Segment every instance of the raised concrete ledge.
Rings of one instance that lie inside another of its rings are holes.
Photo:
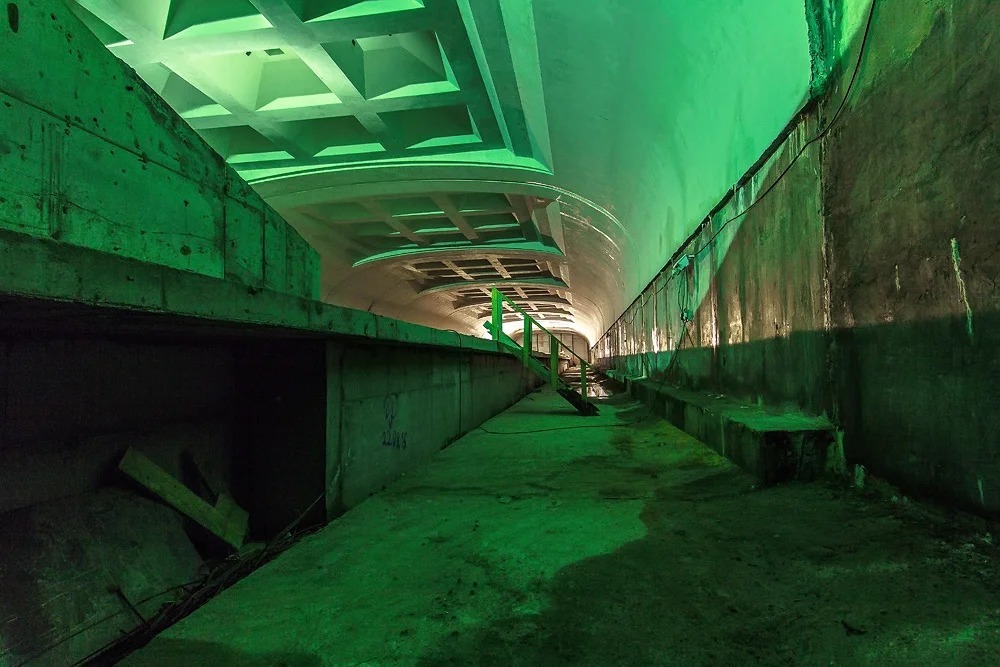
[[[836,467],[839,459],[835,426],[825,418],[792,413],[776,413],[720,395],[686,390],[649,380],[627,381],[631,395],[653,406],[655,411],[675,426],[703,442],[758,478],[762,483],[769,484],[793,480],[809,480],[817,478]]]
[[[112,329],[164,330],[167,316],[173,328],[202,331],[209,327],[221,333],[229,331],[287,336],[346,337],[386,343],[460,349],[484,353],[503,354],[493,341],[409,323],[353,309],[340,307],[269,290],[260,290],[233,282],[0,229],[0,297],[16,297],[0,299],[1,324],[6,328],[33,328],[40,323],[37,307],[18,308],[14,301],[40,299],[65,304],[73,330],[90,327],[105,331]],[[48,312],[47,326],[57,326],[56,316]],[[106,310],[107,317],[95,314]]]

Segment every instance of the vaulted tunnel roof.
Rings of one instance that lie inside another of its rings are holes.
[[[550,327],[577,330],[593,342],[634,298],[710,208],[762,152],[807,97],[810,72],[804,0],[199,0],[70,0],[78,13],[114,53],[132,66],[322,254],[325,300],[431,326],[479,334],[489,313],[488,293],[496,285]]]

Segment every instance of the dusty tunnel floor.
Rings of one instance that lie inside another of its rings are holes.
[[[128,665],[761,665],[997,665],[1000,634],[997,563],[990,537],[976,522],[882,499],[863,497],[835,484],[794,484],[757,490],[752,479],[687,435],[654,418],[625,429],[614,424],[644,415],[646,408],[619,398],[602,405],[602,416],[583,421],[557,395],[544,392],[531,395],[484,426],[493,431],[523,431],[588,423],[600,427],[499,436],[476,430],[415,471],[218,597],[126,661]]]

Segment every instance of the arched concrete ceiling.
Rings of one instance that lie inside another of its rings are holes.
[[[650,280],[688,233],[759,155],[807,97],[810,72],[804,0],[211,0],[71,0],[82,18],[113,52],[127,62],[227,159],[323,256],[323,295],[330,301],[432,326],[481,334],[490,287],[497,286],[549,326],[577,330],[593,342]]]

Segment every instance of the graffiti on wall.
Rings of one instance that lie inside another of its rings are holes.
[[[406,450],[408,443],[408,434],[404,431],[397,429],[395,426],[397,414],[397,396],[393,394],[385,396],[384,403],[384,413],[385,425],[383,433],[382,442],[382,446],[400,450]]]

